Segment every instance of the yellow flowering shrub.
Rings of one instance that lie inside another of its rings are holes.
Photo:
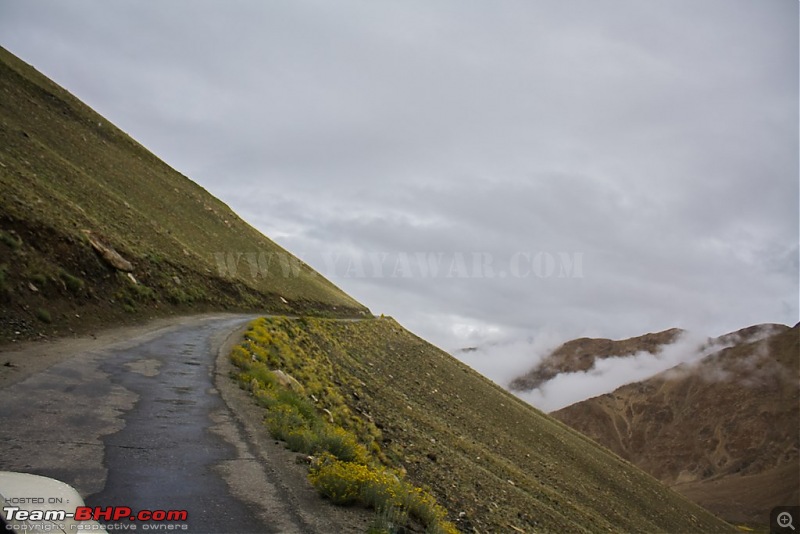
[[[446,510],[436,503],[434,497],[420,488],[415,487],[404,480],[395,472],[385,467],[378,467],[337,460],[330,455],[323,455],[310,470],[309,480],[320,493],[336,504],[345,505],[358,502],[379,511],[383,514],[390,510],[395,518],[411,516],[427,527],[428,532],[448,534],[457,534],[455,527],[446,520]]]
[[[370,468],[365,465],[349,462],[343,462],[327,457],[317,466],[310,471],[309,480],[321,494],[337,504],[351,504],[361,499],[362,489],[371,474]]]
[[[320,456],[309,471],[309,480],[320,493],[336,504],[345,505],[358,502],[376,510],[376,515],[392,524],[405,524],[410,517],[425,526],[427,533],[458,534],[454,526],[446,520],[447,513],[435,500],[431,494],[405,481],[401,474],[385,466],[389,461],[380,449],[381,432],[373,422],[364,420],[349,408],[342,393],[340,379],[324,351],[304,329],[313,331],[315,319],[262,318],[252,322],[241,344],[233,348],[230,357],[240,372],[235,376],[252,394],[258,404],[267,409],[265,422],[274,438],[284,441],[291,450]],[[300,393],[282,385],[271,369],[280,369],[303,385]],[[336,340],[325,340],[335,344]]]
[[[366,464],[369,460],[369,454],[366,448],[358,442],[356,436],[340,427],[336,426],[327,428],[320,434],[318,444],[320,449],[331,454],[340,460],[347,462],[355,462],[361,464]]]

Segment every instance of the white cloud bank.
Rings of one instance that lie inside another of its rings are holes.
[[[624,385],[645,380],[673,368],[675,373],[684,373],[696,369],[696,365],[707,356],[739,342],[739,337],[729,335],[722,341],[710,342],[708,336],[685,331],[672,343],[664,346],[655,355],[644,351],[628,356],[614,356],[596,360],[591,368],[585,371],[561,373],[534,390],[514,393],[522,399],[545,412],[551,412],[581,401],[611,392]],[[453,352],[457,357],[501,386],[506,387],[513,380],[534,368],[567,339],[552,330],[543,330],[523,341],[506,342],[490,341],[474,350]],[[752,335],[747,341],[757,341],[775,333],[770,326]],[[727,372],[703,369],[709,380],[719,380],[728,376]],[[759,352],[754,357],[763,360],[763,353]],[[748,365],[755,366],[756,362],[748,360]]]

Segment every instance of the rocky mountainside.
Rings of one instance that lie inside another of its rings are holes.
[[[762,325],[738,331],[714,340],[715,345],[729,345],[692,364],[683,364],[644,381],[621,387],[611,393],[583,401],[554,412],[553,416],[595,440],[708,509],[731,521],[766,523],[771,508],[777,505],[800,504],[799,426],[800,420],[800,345],[800,326]]]

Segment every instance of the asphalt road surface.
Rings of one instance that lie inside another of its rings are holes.
[[[136,512],[143,510],[187,511],[187,519],[163,523],[188,532],[281,532],[318,533],[336,527],[322,517],[330,511],[306,494],[305,510],[302,495],[274,479],[276,473],[264,464],[261,446],[221,395],[215,362],[227,337],[250,319],[242,316],[220,318],[191,320],[182,325],[144,334],[106,348],[79,353],[0,390],[0,470],[21,471],[52,477],[74,485],[92,507],[125,506]],[[117,531],[134,524],[141,533],[146,524],[125,519],[109,527]]]

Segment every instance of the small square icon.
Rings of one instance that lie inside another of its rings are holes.
[[[770,516],[770,534],[790,534],[788,533],[800,534],[800,506],[782,506],[772,509]]]

